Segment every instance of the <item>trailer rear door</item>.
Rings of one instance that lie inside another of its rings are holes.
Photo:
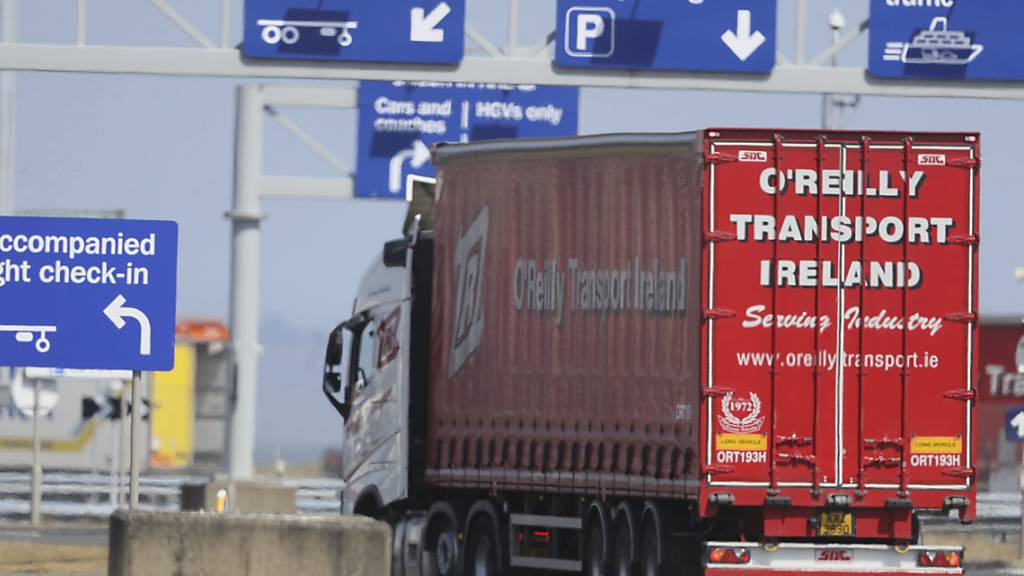
[[[763,487],[769,491],[849,488],[858,493],[889,488],[904,496],[915,490],[968,489],[971,481],[971,380],[977,295],[977,138],[972,136],[828,135],[809,132],[782,134],[748,131],[723,134],[706,142],[705,285],[705,482],[712,486]]]

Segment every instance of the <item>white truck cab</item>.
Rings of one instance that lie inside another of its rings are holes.
[[[387,243],[381,255],[373,261],[361,279],[352,317],[335,328],[329,338],[325,361],[323,391],[344,420],[345,430],[342,452],[342,475],[345,482],[341,513],[384,518],[387,507],[408,498],[410,493],[410,431],[415,432],[417,425],[410,422],[410,404],[413,400],[410,379],[414,354],[411,340],[414,313],[420,314],[418,324],[429,326],[429,281],[431,240],[429,232],[418,232],[418,219],[405,238]],[[417,270],[421,276],[421,293],[414,296]],[[418,297],[422,305],[414,311],[414,302]],[[416,257],[418,243],[423,248]]]

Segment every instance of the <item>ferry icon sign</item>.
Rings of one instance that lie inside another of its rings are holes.
[[[914,3],[872,0],[870,18],[869,73],[881,77],[928,78],[959,80],[1024,80],[1024,60],[1021,56],[1021,44],[1018,29],[1024,22],[1024,3],[1017,0],[1000,0]]]
[[[0,365],[115,370],[170,370],[173,366],[177,252],[177,223],[164,221],[62,218],[0,217]]]

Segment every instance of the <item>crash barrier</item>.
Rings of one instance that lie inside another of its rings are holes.
[[[279,576],[283,574],[367,576],[389,576],[391,572],[391,531],[387,524],[361,517],[325,517],[199,513],[130,512],[119,509],[110,518],[109,576],[150,576],[216,574],[220,576]]]

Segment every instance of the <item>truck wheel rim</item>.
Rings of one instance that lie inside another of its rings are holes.
[[[444,530],[438,537],[436,549],[436,560],[438,569],[438,573],[442,576],[447,576],[453,573],[453,569],[456,555],[456,535],[450,530]]]

